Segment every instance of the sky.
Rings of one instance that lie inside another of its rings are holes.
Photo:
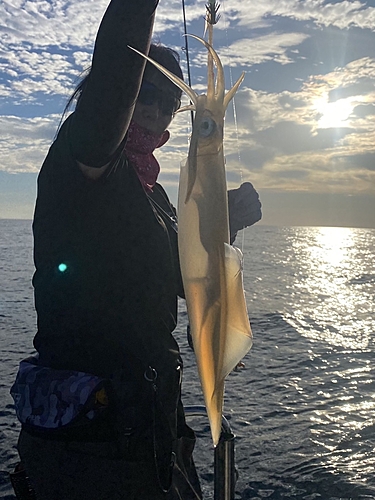
[[[245,71],[245,79],[228,109],[225,124],[225,150],[228,187],[235,188],[245,181],[251,181],[259,193],[263,207],[263,224],[273,225],[375,227],[375,1],[273,0],[222,0],[219,11],[221,17],[214,31],[214,46],[224,66],[227,90]],[[54,136],[65,105],[83,71],[89,66],[97,29],[108,2],[103,0],[3,0],[0,4],[0,205],[0,218],[32,218],[36,194],[37,174]],[[171,141],[158,152],[161,168],[160,180],[176,204],[180,162],[186,157],[191,129],[189,112],[177,115],[170,128]],[[153,39],[178,50],[186,76],[186,60],[184,48],[182,6],[180,0],[159,0]],[[205,94],[207,50],[198,41],[188,38],[193,90]],[[186,0],[187,32],[201,37],[204,33],[205,0]]]

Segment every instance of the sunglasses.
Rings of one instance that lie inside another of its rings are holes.
[[[143,80],[138,96],[138,100],[141,104],[146,105],[153,105],[156,103],[158,104],[159,108],[163,115],[173,115],[180,107],[181,101],[176,95],[170,94],[157,88],[156,86],[149,82]]]

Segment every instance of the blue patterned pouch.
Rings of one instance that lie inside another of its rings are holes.
[[[78,371],[53,369],[39,365],[37,357],[30,357],[21,361],[15,382],[11,388],[10,392],[14,400],[18,419],[23,425],[32,429],[44,431],[51,431],[69,428],[77,424],[89,423],[105,412],[108,407],[108,393],[106,380],[94,375]]]

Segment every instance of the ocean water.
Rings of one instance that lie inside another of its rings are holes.
[[[224,412],[236,436],[236,460],[239,477],[236,487],[236,499],[375,499],[375,377],[374,358],[375,328],[375,229],[255,226],[246,230],[245,237],[236,242],[244,251],[244,283],[255,344],[244,360],[245,367],[232,373],[227,380]],[[19,429],[9,392],[20,359],[32,352],[32,340],[35,330],[31,277],[33,272],[31,222],[0,220],[0,386],[0,498],[14,499],[7,475],[17,461],[15,446]],[[185,405],[202,404],[202,399],[193,356],[186,342],[187,317],[182,300],[180,306],[180,320],[176,332],[185,363],[183,390]],[[205,498],[213,498],[213,453],[207,421],[193,418],[190,422],[198,436],[195,460],[201,477]]]

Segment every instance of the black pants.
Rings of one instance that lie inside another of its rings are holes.
[[[153,462],[152,456],[148,457],[148,450],[137,450],[140,452],[134,460],[121,458],[119,451],[119,445],[116,441],[108,442],[98,442],[56,441],[33,436],[21,430],[18,447],[20,457],[36,495],[37,500],[177,500],[201,500],[201,493],[198,479],[192,458],[192,453],[194,446],[194,434],[186,435],[178,440],[177,458],[173,473],[172,487],[167,493],[163,493],[159,486]]]

